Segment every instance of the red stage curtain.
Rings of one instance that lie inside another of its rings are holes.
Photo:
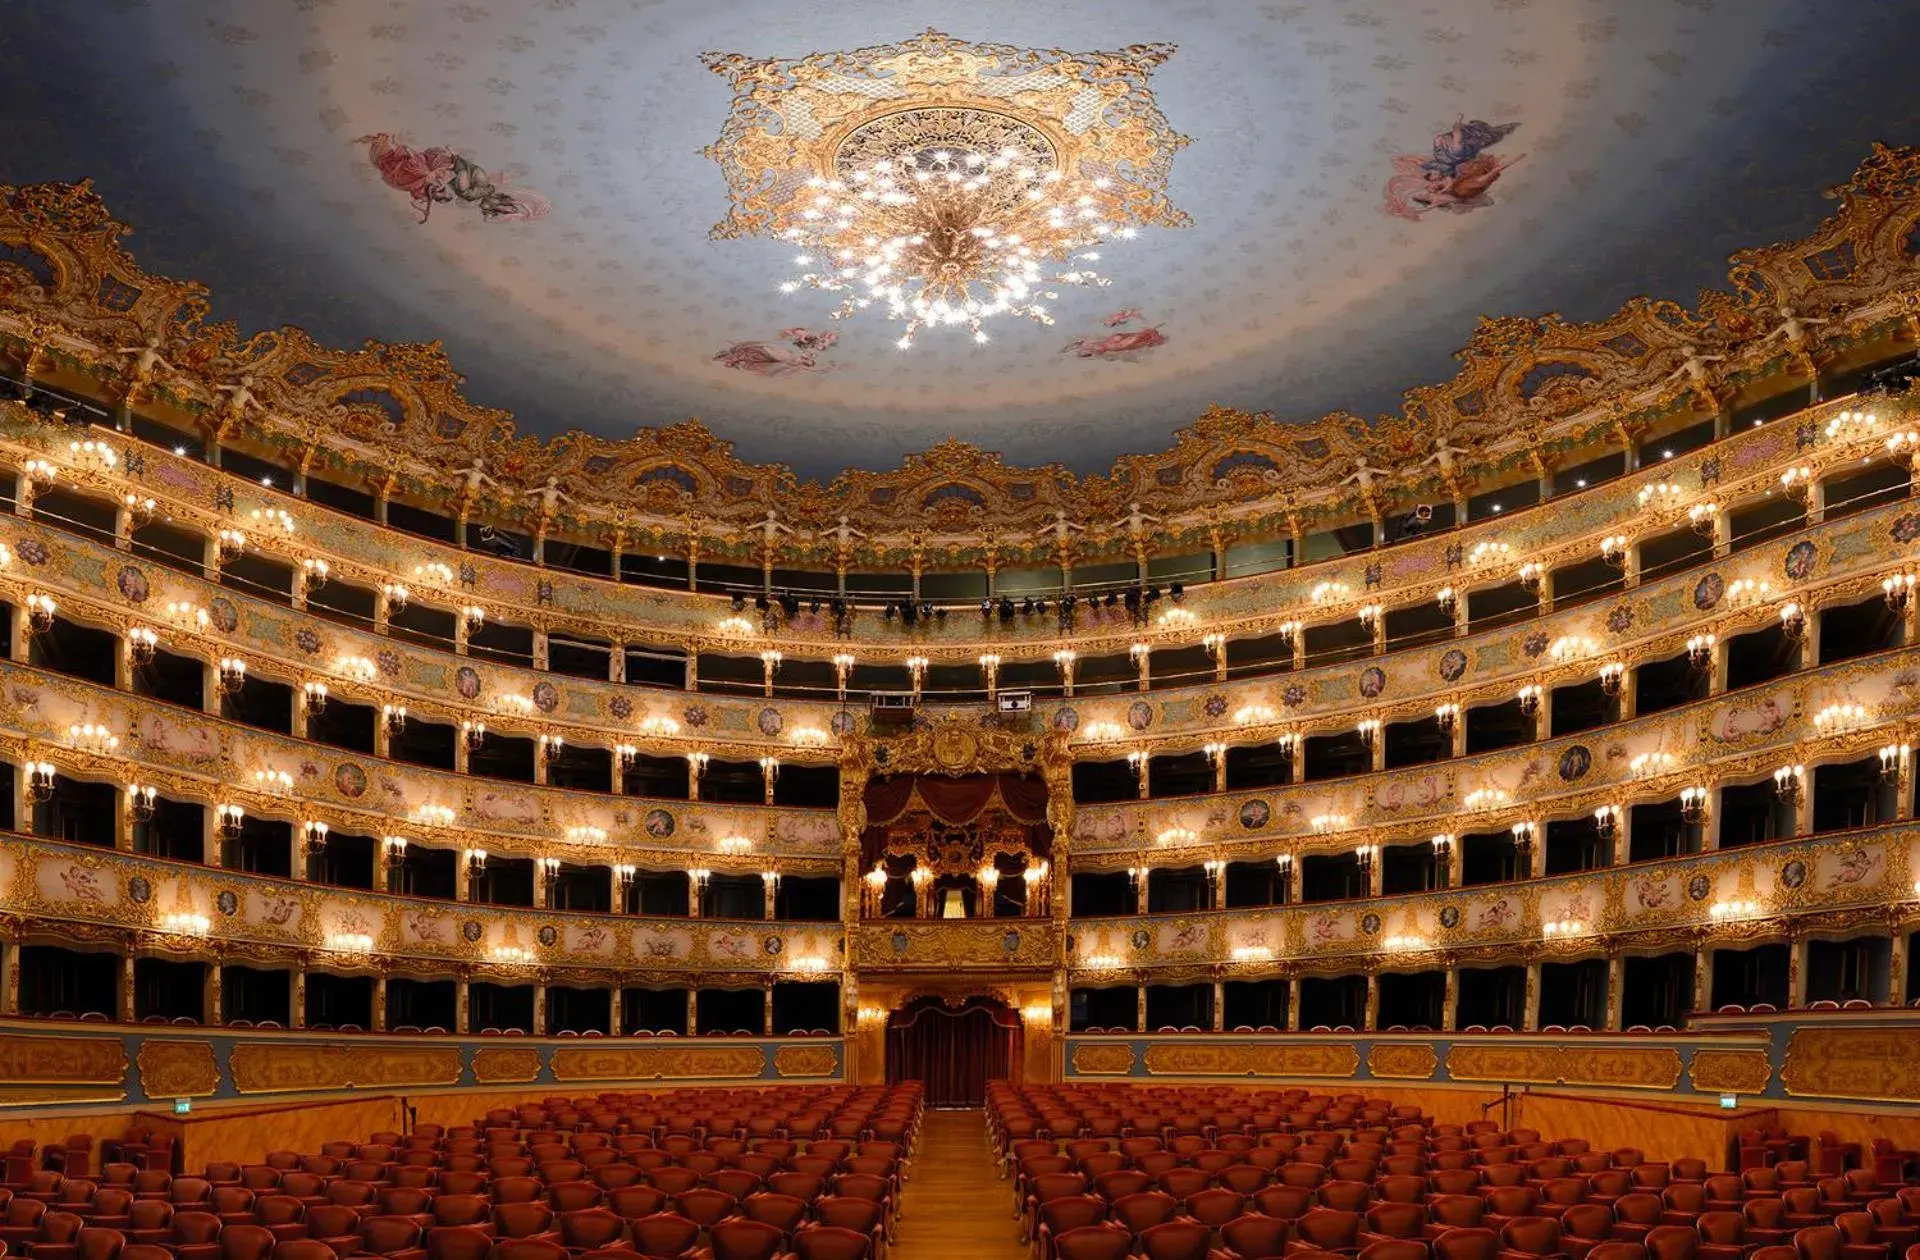
[[[1018,1014],[990,999],[973,997],[957,1008],[947,1007],[937,998],[923,998],[891,1016],[886,1033],[886,1071],[889,1084],[904,1080],[921,1080],[925,1086],[927,1103],[932,1106],[983,1107],[986,1081],[993,1079],[1018,1080],[1023,1031]]]

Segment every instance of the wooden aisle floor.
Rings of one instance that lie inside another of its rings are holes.
[[[986,1125],[983,1111],[928,1111],[923,1121],[922,1135],[903,1194],[905,1212],[889,1255],[900,1260],[1025,1260],[1028,1250],[1019,1243],[1019,1226],[1012,1213],[1010,1184],[999,1179],[986,1143]]]

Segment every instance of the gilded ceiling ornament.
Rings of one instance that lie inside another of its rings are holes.
[[[1132,237],[1140,226],[1182,226],[1189,221],[1165,194],[1172,156],[1188,139],[1171,130],[1147,87],[1148,73],[1174,51],[1169,44],[1135,45],[1119,52],[1081,54],[970,43],[930,30],[911,41],[788,61],[709,53],[706,64],[732,82],[736,98],[720,139],[703,152],[722,166],[733,207],[711,233],[717,240],[760,235],[794,243],[801,274],[780,286],[785,292],[810,287],[843,295],[835,319],[878,305],[906,328],[898,343],[905,349],[923,326],[964,325],[985,342],[984,319],[1011,313],[1048,325],[1052,285],[1106,285],[1092,266],[1104,241]]]

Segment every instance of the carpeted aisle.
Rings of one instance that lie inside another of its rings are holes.
[[[983,1111],[929,1111],[924,1118],[922,1135],[903,1194],[904,1218],[900,1221],[891,1256],[903,1260],[1025,1260],[1028,1250],[1019,1243],[1019,1226],[1012,1214],[1011,1184],[998,1178],[987,1144]]]

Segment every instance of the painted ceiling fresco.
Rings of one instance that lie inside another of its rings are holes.
[[[1728,252],[1806,234],[1830,207],[1821,190],[1844,179],[1874,141],[1920,142],[1920,91],[1903,61],[1920,31],[1920,7],[1867,0],[1243,0],[1185,4],[1124,0],[847,0],[831,5],[727,0],[16,0],[0,11],[0,182],[90,178],[135,232],[128,245],[149,269],[208,283],[219,315],[252,329],[296,323],[327,343],[442,339],[477,402],[512,409],[523,431],[625,433],[697,415],[750,459],[783,459],[809,475],[896,464],[901,455],[955,435],[1025,462],[1103,468],[1120,452],[1156,450],[1212,401],[1292,418],[1389,409],[1405,387],[1445,378],[1480,313],[1600,318],[1637,293],[1687,300],[1724,277]],[[1078,54],[1157,46],[1143,90],[1177,136],[1163,191],[1184,214],[1103,251],[1108,287],[1062,290],[1050,325],[1004,320],[986,345],[940,328],[897,350],[898,326],[871,312],[835,322],[828,294],[778,291],[794,250],[772,239],[709,236],[730,213],[728,177],[703,149],[721,140],[736,89],[708,56],[793,60],[915,39],[930,28],[964,40]]]

